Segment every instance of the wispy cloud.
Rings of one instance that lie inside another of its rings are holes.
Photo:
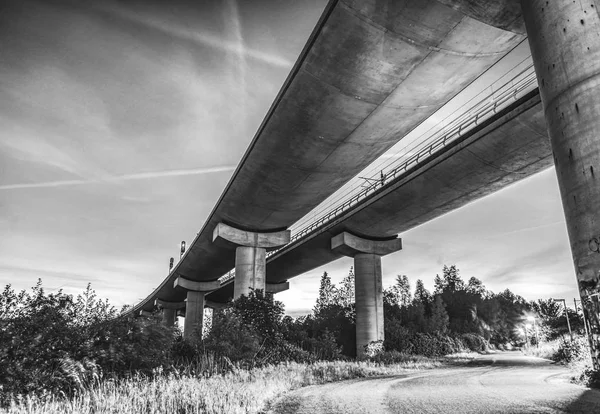
[[[4,129],[0,133],[0,150],[8,154],[15,159],[53,167],[69,173],[81,178],[94,177],[100,177],[106,174],[102,169],[96,168],[84,160],[80,159],[57,145],[55,141],[60,141],[50,134],[36,131],[34,127],[24,127],[6,119],[5,117],[0,116],[0,121],[6,121]]]
[[[122,7],[110,6],[103,2],[94,2],[94,7],[99,10],[110,13],[119,17],[160,31],[174,37],[228,52],[236,53],[240,52],[240,46],[238,40],[229,41],[211,33],[194,31],[182,28],[150,15],[138,12],[134,12]],[[258,50],[244,47],[241,51],[247,57],[257,60],[279,67],[290,68],[293,63],[283,57]]]
[[[560,225],[565,226],[565,220],[557,220],[559,221],[554,221],[547,223],[513,230],[495,234],[484,237],[484,239],[490,239],[503,237],[509,235],[513,235],[521,233],[534,231],[545,228]]]
[[[246,101],[247,94],[246,89],[246,79],[247,65],[245,51],[245,47],[239,10],[238,5],[236,0],[228,0],[224,9],[226,23],[231,35],[233,36],[236,47],[234,52],[230,53],[231,57],[231,63],[232,73],[231,75],[232,91],[237,94],[237,99],[240,101],[242,113],[242,122],[245,123],[247,114]]]
[[[233,166],[221,166],[217,167],[159,171],[129,174],[107,177],[101,179],[83,180],[68,180],[54,181],[35,183],[27,183],[0,185],[0,190],[9,190],[26,189],[41,188],[58,187],[79,185],[97,183],[109,183],[134,180],[141,180],[168,177],[172,177],[194,175],[199,175],[213,173],[233,171],[237,167]]]

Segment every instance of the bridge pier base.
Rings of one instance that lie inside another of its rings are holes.
[[[567,0],[523,0],[522,5],[528,36],[537,76],[548,130],[553,150],[556,169],[580,294],[587,323],[594,367],[600,370],[600,150],[600,36],[600,16],[597,9],[600,5],[596,0],[584,3]]]
[[[331,243],[332,250],[347,256],[354,258],[356,313],[356,341],[357,357],[365,356],[366,347],[371,341],[384,341],[384,324],[382,278],[381,256],[400,250],[403,242],[399,238],[388,240],[371,240],[358,237],[346,232],[332,238]]]
[[[187,290],[187,295],[185,304],[184,335],[184,340],[191,340],[197,332],[202,334],[205,302],[205,295],[210,292],[219,288],[221,283],[218,280],[209,282],[198,282],[179,277],[174,281],[174,287],[179,287]]]
[[[248,295],[252,289],[265,291],[266,285],[266,252],[270,249],[274,249],[289,243],[290,239],[290,234],[289,230],[269,233],[261,233],[242,230],[229,226],[223,223],[219,223],[213,232],[213,242],[227,242],[237,245],[236,250],[234,290],[234,300],[239,298],[242,295]]]

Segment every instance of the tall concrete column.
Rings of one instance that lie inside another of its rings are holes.
[[[203,324],[204,308],[206,304],[205,299],[206,294],[221,287],[219,281],[203,282],[199,282],[186,279],[180,276],[174,281],[174,287],[179,287],[187,290],[187,294],[185,306],[184,335],[184,339],[189,340],[193,339],[195,333],[202,334]]]
[[[177,310],[180,309],[185,308],[185,302],[171,302],[165,301],[158,299],[155,300],[155,305],[162,309],[162,321],[165,326],[169,327],[173,327],[177,316]]]
[[[234,299],[238,298],[243,294],[248,294],[251,289],[260,289],[265,290],[266,282],[266,249],[262,247],[255,247],[239,246],[236,248],[235,263],[234,295]]]
[[[177,310],[175,309],[168,309],[166,308],[162,310],[162,320],[163,324],[167,327],[173,327],[175,323]]]
[[[331,248],[338,253],[354,258],[356,321],[356,339],[357,357],[364,356],[365,348],[371,342],[384,340],[384,324],[382,278],[381,256],[401,250],[402,242],[400,238],[384,240],[371,240],[355,236],[345,231],[331,239]]]
[[[584,311],[588,324],[589,339],[594,367],[600,369],[600,231],[600,30],[599,1],[545,0],[521,0],[528,36],[537,76],[548,130],[553,150],[556,169],[571,247],[575,270]]]
[[[357,352],[364,349],[364,346],[373,341],[384,340],[383,290],[382,287],[382,279],[381,256],[375,254],[359,253],[354,256],[355,286],[356,316],[356,330]]]
[[[236,245],[234,291],[234,299],[238,299],[242,295],[248,295],[252,289],[260,289],[265,291],[266,285],[266,251],[277,248],[290,242],[290,230],[267,233],[252,232],[238,229],[227,225],[223,223],[219,223],[215,228],[213,232],[213,241],[221,243],[231,243]]]
[[[195,333],[199,332],[201,337],[203,325],[205,298],[205,292],[195,291],[187,291],[186,308],[186,314],[184,322],[184,339],[191,339]]]

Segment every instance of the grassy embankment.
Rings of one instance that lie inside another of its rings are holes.
[[[103,380],[91,384],[73,398],[67,399],[54,396],[15,399],[9,408],[0,412],[5,413],[44,413],[85,414],[122,413],[126,414],[151,413],[258,413],[264,410],[270,401],[285,392],[305,386],[349,379],[406,373],[411,371],[434,368],[443,365],[441,360],[410,356],[406,356],[402,362],[386,365],[370,362],[352,362],[342,361],[307,364],[289,363],[248,370],[236,370],[223,375],[216,375],[206,378],[189,375],[157,375],[152,378],[139,376],[119,381]]]

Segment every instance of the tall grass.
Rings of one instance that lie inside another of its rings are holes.
[[[532,345],[521,348],[524,355],[537,357],[552,360],[554,360],[555,356],[564,340],[560,338],[554,340],[546,342],[542,342],[538,345]]]
[[[304,386],[348,379],[405,373],[410,371],[436,367],[442,365],[439,361],[408,356],[403,359],[397,356],[395,364],[385,364],[370,362],[352,362],[342,361],[308,364],[288,363],[249,370],[238,369],[223,375],[214,375],[208,378],[198,377],[188,374],[160,374],[153,377],[137,376],[122,380],[103,380],[97,381],[70,399],[63,398],[52,395],[33,397],[14,398],[10,406],[0,413],[40,413],[89,414],[120,413],[128,414],[149,413],[257,413],[264,409],[268,402],[284,392]]]

